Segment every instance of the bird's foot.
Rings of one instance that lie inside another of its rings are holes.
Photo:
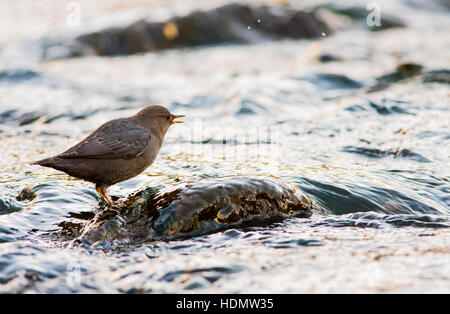
[[[95,186],[97,193],[98,193],[107,201],[110,206],[114,206],[114,202],[110,197],[107,192],[107,190],[108,186],[106,185],[100,184],[96,184],[96,188]]]

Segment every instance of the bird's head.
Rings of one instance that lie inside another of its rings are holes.
[[[163,137],[171,125],[177,123],[182,123],[184,122],[175,119],[184,117],[184,115],[174,115],[169,112],[165,107],[158,105],[151,105],[141,110],[141,111],[136,114],[136,118],[143,126],[152,131]]]

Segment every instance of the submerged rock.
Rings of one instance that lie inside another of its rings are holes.
[[[437,83],[450,84],[450,70],[448,69],[441,69],[437,70],[432,70],[427,72],[423,74],[423,82],[426,83]]]
[[[368,92],[377,92],[383,90],[387,88],[393,84],[407,79],[415,77],[421,74],[423,70],[423,66],[419,64],[411,63],[400,63],[393,72],[386,74],[376,78],[376,84],[368,89]]]
[[[180,183],[157,190],[151,188],[136,193],[130,196],[113,208],[106,207],[93,218],[85,227],[81,235],[75,242],[91,244],[99,241],[110,240],[119,240],[124,244],[138,244],[155,239],[170,239],[181,235],[190,236],[203,234],[238,226],[245,227],[271,223],[290,216],[303,217],[309,217],[313,211],[320,211],[310,198],[294,186],[274,177],[242,176],[228,177],[191,182]]]
[[[62,46],[66,47],[64,53],[58,53],[58,59],[62,56],[70,57],[93,53],[106,56],[113,55],[125,55],[171,48],[187,47],[212,44],[227,43],[247,43],[265,39],[294,38],[309,38],[320,37],[322,33],[331,34],[328,26],[313,12],[298,10],[283,6],[267,6],[255,7],[234,3],[229,4],[207,11],[196,11],[181,17],[175,17],[163,22],[153,22],[143,19],[135,22],[125,27],[115,27],[81,35],[75,39],[76,43],[63,42]],[[60,43],[48,41],[44,50],[49,50],[53,47],[62,45]],[[52,53],[43,53],[48,58],[52,58]],[[72,47],[76,48],[75,52],[71,52]]]
[[[409,78],[419,75],[422,71],[423,70],[423,66],[419,64],[411,63],[402,63],[398,65],[397,64],[396,70],[391,73],[386,74],[376,79],[379,81],[381,81],[389,83],[393,83]]]

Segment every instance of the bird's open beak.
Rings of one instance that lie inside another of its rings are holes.
[[[175,115],[172,117],[174,117],[172,121],[172,124],[179,123],[183,123],[183,121],[177,121],[174,119],[185,117],[185,115]]]

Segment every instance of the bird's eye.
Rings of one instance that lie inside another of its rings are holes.
[[[168,122],[170,120],[170,116],[167,116],[166,119]]]

